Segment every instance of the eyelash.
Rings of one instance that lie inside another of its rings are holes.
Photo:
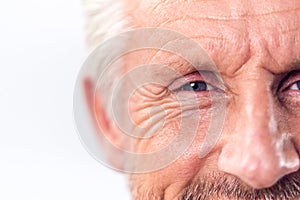
[[[177,88],[172,91],[177,92],[181,92],[179,91],[187,92],[191,91],[195,92],[202,92],[217,91],[222,90],[217,87],[216,87],[209,83],[202,80],[204,79],[198,77],[202,75],[196,74],[191,74],[185,77],[186,80],[184,81],[187,83],[182,83],[179,87],[177,84]],[[286,80],[284,80],[282,85],[280,86],[283,86],[281,90],[283,92],[287,91],[296,92],[300,92],[300,79],[299,81],[300,72],[292,72],[291,75],[286,77]],[[195,87],[195,84],[206,84],[198,87],[203,87],[197,91],[197,88],[192,88]],[[189,80],[188,81],[188,82],[185,81]]]
[[[190,91],[197,90],[197,88],[194,89],[193,87],[196,87],[195,84],[205,84],[205,86],[201,86],[205,88],[201,88],[197,91],[193,91],[196,92],[203,92],[210,91],[215,89],[215,87],[210,84],[205,82],[206,81],[192,81],[190,82],[185,84],[181,86],[181,87],[176,90],[179,91]],[[192,89],[187,88],[189,87]]]
[[[192,92],[196,93],[203,94],[203,95],[209,92],[224,92],[223,89],[224,89],[221,84],[216,75],[211,72],[202,71],[201,73],[197,71],[186,75],[183,77],[179,78],[176,80],[170,85],[169,84],[169,89],[174,92]]]
[[[292,71],[282,80],[282,84],[280,84],[279,90],[283,92],[298,92],[300,89],[300,71]]]

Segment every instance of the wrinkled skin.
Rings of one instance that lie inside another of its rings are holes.
[[[300,51],[300,1],[262,1],[254,0],[241,2],[236,0],[220,1],[164,1],[160,0],[152,1],[144,1],[130,1],[128,8],[128,15],[132,20],[134,27],[160,27],[174,30],[192,38],[204,48],[215,63],[223,80],[225,87],[217,90],[195,92],[182,89],[176,93],[184,96],[193,93],[199,101],[197,107],[200,111],[201,119],[190,122],[201,124],[192,143],[180,158],[168,166],[155,172],[129,175],[131,191],[134,199],[300,199],[300,189],[295,187],[288,186],[299,180],[300,114],[300,92],[297,84],[300,80]],[[180,116],[183,112],[169,88],[150,84],[132,95],[129,104],[129,111],[134,122],[145,127],[154,125],[147,122],[149,111],[153,105],[159,105],[165,110],[166,116],[164,125],[153,138],[146,140],[136,140],[125,144],[134,144],[131,148],[136,152],[143,153],[152,152],[160,149],[171,142],[180,126]],[[210,153],[203,158],[199,158],[199,148],[203,142],[205,134],[211,121],[211,103],[209,99],[209,93],[223,93],[226,98],[226,117],[220,138]],[[170,54],[148,50],[128,55],[125,72],[140,64],[145,63],[158,63],[167,58]],[[184,65],[180,69],[180,73],[190,81],[203,81],[202,77],[188,66]],[[218,88],[214,81],[207,78],[214,87]],[[238,187],[233,193],[229,187]],[[171,80],[171,85],[175,84],[177,80]],[[281,196],[285,191],[291,192]],[[217,186],[209,191],[212,185]],[[203,186],[205,182],[211,186]]]

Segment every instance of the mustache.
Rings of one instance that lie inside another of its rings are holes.
[[[268,188],[260,189],[256,189],[252,188],[244,183],[239,179],[229,175],[218,173],[214,173],[205,177],[198,178],[187,185],[183,191],[179,199],[182,200],[195,200],[224,199],[247,200],[293,200],[300,199],[300,171],[282,177],[277,183],[272,186]]]

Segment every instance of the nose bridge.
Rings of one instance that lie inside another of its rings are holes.
[[[261,82],[253,80],[245,83],[246,88],[252,88],[239,93],[239,95],[235,102],[231,107],[229,111],[231,116],[236,116],[228,119],[231,127],[229,128],[230,132],[225,134],[228,138],[227,142],[223,147],[222,151],[219,157],[219,168],[225,172],[232,174],[238,177],[248,184],[256,188],[263,188],[268,187],[277,182],[281,177],[298,169],[299,165],[298,155],[293,145],[288,137],[284,133],[280,133],[277,124],[273,100],[271,93],[265,85]]]
[[[233,129],[231,145],[235,145],[240,152],[240,161],[245,162],[241,164],[244,164],[248,166],[252,166],[253,168],[260,167],[269,163],[276,164],[277,162],[276,142],[279,138],[276,120],[271,98],[267,89],[260,89],[264,87],[257,87],[251,86],[255,88],[253,91],[242,93],[236,103],[240,114],[236,119],[236,125],[234,129]],[[251,83],[248,83],[250,88]]]
[[[241,157],[242,161],[246,162],[245,165],[253,165],[254,168],[256,164],[261,166],[261,165],[271,163],[275,165],[277,162],[276,142],[281,139],[278,132],[277,122],[274,111],[272,101],[267,90],[263,90],[258,88],[251,92],[249,92],[240,97],[237,107],[240,107],[240,115],[236,120],[236,126],[233,130],[233,134],[234,140],[238,146],[242,153]]]
[[[236,119],[240,121],[238,124],[237,129],[243,129],[241,130],[235,130],[239,132],[243,130],[244,133],[255,134],[259,134],[263,131],[265,135],[268,132],[272,132],[276,131],[276,123],[274,115],[274,110],[272,106],[272,101],[267,90],[263,90],[257,87],[255,83],[252,87],[249,83],[249,88],[255,88],[254,90],[242,93],[238,98],[236,108],[239,108],[240,116]],[[269,125],[272,121],[272,127]]]

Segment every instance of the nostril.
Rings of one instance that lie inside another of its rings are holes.
[[[276,156],[272,156],[273,154],[265,152],[263,155],[250,151],[246,155],[241,152],[233,151],[228,151],[227,152],[228,148],[224,148],[220,155],[218,162],[218,166],[220,170],[232,175],[236,176],[248,185],[256,189],[260,189],[267,188],[275,184],[279,179],[288,174],[298,169],[298,165],[294,165],[294,168],[287,168],[281,165],[280,159]]]
[[[256,189],[260,189],[267,188],[273,185],[282,177],[280,172],[279,174],[277,168],[276,170],[276,166],[265,166],[262,164],[258,162],[252,162],[245,160],[244,160],[240,162],[239,163],[237,159],[231,159],[233,160],[228,159],[226,162],[222,162],[222,160],[219,160],[219,169],[227,173],[235,176],[242,180],[243,182],[252,187]]]
[[[253,154],[244,155],[240,154],[229,154],[224,151],[219,156],[218,165],[220,170],[237,177],[245,183],[253,188],[258,189],[268,188],[277,183],[277,181],[286,175],[296,171],[299,169],[299,159],[296,160],[293,165],[290,165],[290,167],[286,167],[286,165],[280,165],[282,164],[279,159],[274,159],[277,157],[264,156],[258,157],[257,154],[253,155]]]
[[[239,178],[247,184],[256,189],[260,189],[267,188],[273,185],[281,178],[281,174],[277,168],[278,167],[269,165],[267,166],[262,163],[254,163],[248,162],[248,165],[246,165],[237,169],[236,174]]]
[[[275,184],[281,178],[289,174],[299,170],[299,164],[300,164],[298,152],[295,147],[290,137],[288,137],[284,134],[268,134],[268,132],[249,131],[244,134],[233,135],[237,138],[232,138],[232,141],[224,145],[218,159],[218,166],[220,170],[237,177],[250,186],[257,189],[267,188]]]

